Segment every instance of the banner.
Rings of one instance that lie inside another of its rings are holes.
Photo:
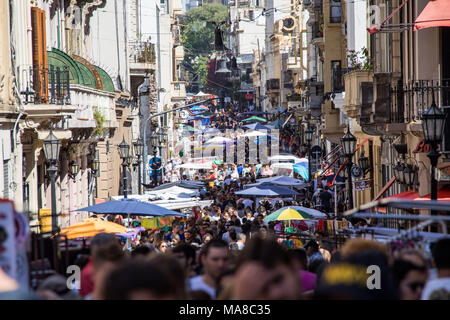
[[[39,209],[39,220],[40,232],[43,233],[50,233],[52,230],[52,224],[51,209]]]
[[[361,180],[359,181],[354,181],[354,185],[355,191],[362,191],[371,189],[371,180]]]

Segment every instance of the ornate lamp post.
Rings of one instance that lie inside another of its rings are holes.
[[[308,122],[308,127],[305,131],[305,139],[307,143],[308,147],[308,173],[309,181],[313,180],[312,179],[311,160],[311,142],[313,138],[314,131],[310,126]]]
[[[141,194],[142,194],[141,182],[142,170],[141,172],[142,157],[144,150],[144,146],[143,142],[141,138],[138,139],[138,140],[133,143],[134,149],[134,151],[137,157],[138,167],[138,193]]]
[[[422,124],[425,142],[431,145],[431,151],[427,155],[430,160],[431,166],[431,200],[437,200],[437,182],[435,173],[440,153],[438,150],[438,146],[442,141],[444,126],[445,128],[446,114],[442,110],[437,107],[435,101],[433,92],[433,99],[432,104],[422,115]],[[435,215],[438,213],[432,209],[431,215]]]
[[[348,185],[348,191],[349,209],[353,209],[353,196],[351,170],[353,163],[352,164],[352,159],[354,152],[357,139],[352,135],[348,125],[348,129],[347,132],[341,139],[341,143],[344,155],[347,157],[347,173],[348,177],[347,181]]]
[[[56,187],[55,183],[57,168],[56,166],[59,159],[59,155],[61,143],[60,142],[53,133],[51,128],[49,135],[43,142],[43,147],[44,153],[46,158],[49,163],[49,167],[47,170],[51,177],[51,205],[52,227],[52,233],[56,233],[58,226],[57,220],[56,197]]]
[[[79,171],[79,167],[77,163],[75,161],[71,161],[69,165],[69,174],[72,179],[75,180],[76,176],[77,175]]]
[[[127,198],[128,192],[127,183],[128,179],[127,174],[127,170],[128,164],[127,159],[129,158],[130,146],[123,138],[123,141],[120,143],[118,147],[119,155],[123,162],[122,161],[123,175],[123,190],[124,198]]]
[[[96,150],[94,154],[94,156],[91,163],[91,170],[92,168],[93,177],[95,185],[95,190],[94,195],[96,198],[97,194],[97,179],[100,175],[100,165],[99,154],[99,150]]]
[[[369,170],[369,158],[365,156],[365,154],[363,150],[358,160],[358,164],[362,171],[364,175],[365,176]]]
[[[157,182],[157,156],[156,158],[157,152],[157,148],[159,141],[159,135],[155,132],[150,136],[151,143],[154,149],[153,150],[153,164],[152,162],[153,178],[154,186],[156,186]]]

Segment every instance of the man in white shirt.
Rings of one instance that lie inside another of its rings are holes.
[[[224,240],[213,239],[203,247],[203,253],[200,258],[204,267],[204,274],[190,278],[190,291],[201,290],[209,294],[213,300],[216,298],[216,292],[217,282],[225,267],[228,257],[229,250],[228,245]]]
[[[450,238],[445,238],[447,239],[442,239],[436,242],[432,248],[433,259],[437,269],[437,278],[428,280],[422,292],[422,300],[450,300]]]

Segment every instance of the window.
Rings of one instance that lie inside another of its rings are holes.
[[[33,68],[33,88],[36,93],[36,98],[37,102],[48,103],[48,76],[45,69],[47,65],[46,31],[45,25],[46,21],[45,15],[45,11],[33,6],[31,9],[32,29],[32,46]]]
[[[331,61],[332,79],[332,91],[335,92],[342,92],[343,90],[343,83],[341,67],[341,61]]]
[[[341,21],[341,1],[339,0],[331,0],[330,3],[330,23],[340,23]]]
[[[249,19],[252,20],[254,19],[254,11],[253,10],[249,10]]]
[[[9,165],[8,167],[9,160],[4,160],[3,163],[3,198],[8,199],[9,197],[9,183],[10,185],[9,178]]]

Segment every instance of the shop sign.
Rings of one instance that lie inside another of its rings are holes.
[[[419,142],[413,152],[414,153],[429,153],[431,151],[431,147],[430,144],[426,144],[424,140],[420,141],[422,142]]]
[[[371,180],[363,180],[359,181],[354,181],[354,187],[355,191],[359,191],[370,190],[371,188]]]

